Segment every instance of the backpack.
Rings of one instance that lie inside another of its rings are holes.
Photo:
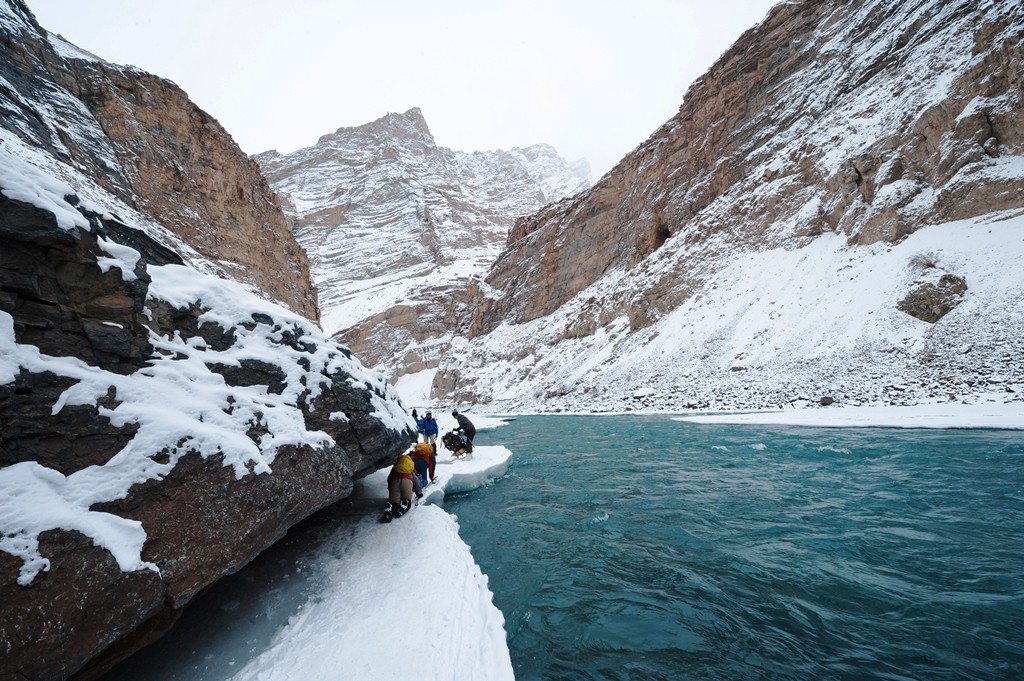
[[[472,445],[464,433],[460,430],[453,430],[446,434],[442,438],[442,444],[449,450],[453,452],[453,456],[457,457],[466,454],[470,454],[473,450]]]

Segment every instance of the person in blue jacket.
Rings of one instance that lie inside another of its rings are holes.
[[[432,417],[432,412],[428,410],[423,419],[417,419],[418,429],[419,433],[423,436],[425,442],[431,445],[435,457],[437,453],[437,447],[436,442],[439,431],[437,421]]]
[[[416,444],[410,454],[415,466],[415,472],[419,477],[423,487],[426,487],[435,480],[435,455],[430,444],[422,442]]]

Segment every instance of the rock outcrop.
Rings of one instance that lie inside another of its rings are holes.
[[[242,154],[216,122],[194,107],[173,84],[130,69],[115,68],[43,33],[20,0],[0,0],[0,236],[0,604],[0,680],[91,678],[163,632],[198,591],[245,564],[300,520],[349,494],[355,479],[387,465],[414,437],[412,421],[381,374],[370,372],[319,329],[303,256],[256,165]]]
[[[966,281],[961,277],[951,274],[943,274],[936,283],[929,282],[923,283],[912,291],[898,303],[897,308],[918,319],[933,324],[937,322],[956,307],[962,300],[964,295],[968,288]]]
[[[59,228],[50,212],[0,194],[0,324],[5,324],[3,372],[12,372],[0,387],[0,485],[6,498],[0,516],[5,539],[0,544],[0,597],[4,605],[0,678],[61,679],[72,674],[115,642],[121,656],[171,624],[177,612],[204,586],[237,569],[283,535],[292,524],[351,493],[352,479],[386,465],[414,436],[383,377],[366,374],[345,349],[330,342],[309,322],[268,305],[232,321],[219,306],[249,301],[241,287],[211,289],[223,300],[211,305],[201,296],[185,300],[174,286],[154,292],[151,274],[166,268],[189,272],[175,255],[140,232],[83,209],[89,227]],[[107,542],[93,524],[122,518],[144,530],[144,543],[135,568],[126,570],[118,541]],[[128,241],[142,246],[130,274],[106,263]],[[46,489],[48,513],[19,512],[18,494],[41,494]],[[125,470],[139,470],[133,479],[121,480]],[[179,397],[200,411],[183,410]],[[92,664],[96,672],[115,659]]]
[[[371,365],[387,366],[393,377],[435,366],[450,350],[449,339],[466,333],[472,314],[465,305],[471,281],[484,273],[496,257],[515,218],[589,186],[589,168],[566,163],[550,146],[540,144],[521,149],[467,153],[438,147],[419,108],[402,113],[390,113],[376,121],[323,136],[315,145],[287,154],[267,152],[255,157],[295,223],[295,234],[312,259],[314,279],[320,289],[324,327]]]
[[[49,37],[20,0],[9,0],[0,27],[4,56],[0,71],[7,84],[0,87],[0,99],[7,111],[0,125],[29,144],[75,167],[137,211],[165,227],[197,253],[203,267],[250,284],[309,319],[318,320],[316,292],[310,280],[308,260],[257,165],[245,155],[219,123],[195,105],[174,83],[131,67],[116,66],[75,48],[56,36]]]

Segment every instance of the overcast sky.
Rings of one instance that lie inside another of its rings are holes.
[[[274,149],[286,152],[314,144],[321,135],[419,106],[439,146],[467,151],[507,149],[546,141],[570,161],[587,158],[596,179],[676,113],[686,90],[744,31],[760,21],[778,0],[522,0],[511,2],[464,0],[26,0],[42,26],[110,62],[134,65],[178,83],[196,104],[219,120],[248,154]]]

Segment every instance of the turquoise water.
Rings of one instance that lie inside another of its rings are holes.
[[[504,612],[516,679],[1022,679],[1024,668],[1024,433],[1005,431],[947,431],[694,425],[659,417],[546,417],[520,417],[504,428],[479,433],[478,444],[503,444],[515,453],[511,472],[489,489],[446,500]]]

